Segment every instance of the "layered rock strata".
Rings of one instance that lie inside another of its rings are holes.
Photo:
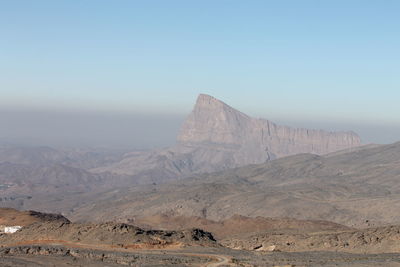
[[[243,165],[255,163],[261,163],[273,159],[296,154],[305,153],[309,153],[321,155],[345,149],[353,148],[361,145],[360,137],[355,132],[330,132],[319,130],[300,129],[277,125],[269,120],[252,118],[242,112],[238,111],[214,97],[202,94],[198,98],[195,107],[184,123],[177,139],[179,144],[184,146],[196,148],[201,147],[213,150],[226,150],[230,152],[232,156],[229,160],[233,166]]]

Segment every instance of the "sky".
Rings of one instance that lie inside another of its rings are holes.
[[[365,142],[389,143],[400,140],[400,33],[400,0],[358,0],[312,1],[308,0],[244,1],[227,0],[177,1],[148,0],[144,1],[66,0],[0,0],[0,120],[3,126],[0,139],[38,137],[46,131],[48,140],[60,133],[58,125],[65,121],[65,128],[86,125],[83,120],[99,122],[92,128],[99,132],[102,124],[113,128],[117,134],[92,143],[96,145],[117,139],[135,146],[157,146],[171,143],[185,115],[189,113],[199,92],[209,94],[250,115],[300,127],[318,127],[330,130],[358,130]],[[70,141],[88,139],[96,131],[88,129],[83,133],[74,135]],[[168,133],[164,141],[155,142],[157,136],[146,138],[154,131]],[[42,133],[32,130],[32,124],[41,125]],[[125,129],[131,118],[131,129]]]

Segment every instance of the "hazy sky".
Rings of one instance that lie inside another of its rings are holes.
[[[43,121],[43,114],[59,114],[73,111],[74,116],[89,119],[93,112],[97,112],[96,118],[102,118],[104,114],[122,114],[121,125],[129,121],[125,114],[132,114],[132,121],[150,118],[155,128],[159,121],[171,121],[170,128],[176,129],[179,122],[190,110],[198,93],[208,93],[251,115],[307,126],[312,125],[328,128],[363,128],[364,139],[373,142],[389,142],[400,140],[400,1],[392,0],[373,1],[361,0],[309,1],[305,0],[247,1],[219,0],[183,1],[131,1],[17,0],[0,0],[0,106],[4,123],[0,133],[0,139],[13,131],[22,134],[24,128],[29,136],[31,127],[22,128],[25,122],[21,112],[36,114],[36,120]],[[61,114],[59,120],[75,121]],[[376,131],[380,126],[385,132]],[[162,115],[172,119],[164,120]]]

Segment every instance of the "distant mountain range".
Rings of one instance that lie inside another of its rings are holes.
[[[115,176],[122,175],[122,179],[116,178],[115,184],[158,183],[190,176],[195,173],[210,172],[228,169],[249,164],[255,164],[290,155],[301,153],[325,154],[339,150],[355,148],[361,145],[360,137],[352,132],[328,132],[320,130],[297,129],[284,126],[279,126],[267,120],[252,118],[236,110],[219,100],[207,95],[200,95],[193,110],[184,123],[177,138],[177,144],[165,149],[146,151],[123,151],[76,149],[61,150],[45,147],[19,147],[7,146],[0,148],[0,162],[39,166],[55,164],[84,169],[93,173],[111,173]]]
[[[260,164],[255,164],[233,169],[207,174],[200,174],[186,179],[165,184],[136,186],[105,192],[75,210],[69,217],[76,220],[95,220],[102,221],[111,219],[122,220],[136,220],[142,217],[149,217],[161,214],[169,216],[194,216],[216,221],[225,220],[236,214],[251,217],[289,217],[299,219],[327,220],[353,227],[371,227],[381,225],[400,223],[400,143],[389,145],[369,146],[351,151],[338,152],[322,156],[310,154],[298,154]]]
[[[108,172],[135,176],[140,183],[159,182],[189,176],[195,173],[210,172],[228,169],[245,165],[261,163],[274,159],[301,153],[311,153],[319,155],[325,154],[340,150],[354,148],[361,145],[360,137],[353,132],[328,132],[320,130],[298,129],[278,125],[268,120],[252,118],[211,96],[202,94],[198,98],[193,110],[184,123],[177,138],[177,144],[169,148],[157,151],[127,153],[122,160],[106,166],[91,170],[97,172]]]
[[[226,219],[235,214],[251,217],[255,216],[272,217],[293,217],[299,219],[329,220],[347,225],[382,224],[400,221],[397,212],[400,149],[398,144],[384,146],[380,145],[362,146],[359,136],[352,132],[328,132],[320,130],[297,129],[277,125],[267,120],[251,118],[209,95],[200,95],[193,110],[184,123],[174,146],[163,149],[147,151],[119,151],[80,149],[62,150],[44,147],[19,147],[7,146],[0,148],[0,206],[24,209],[33,209],[50,212],[61,212],[76,220],[128,220],[143,216],[149,217],[159,214],[170,216],[195,216],[216,221]]]

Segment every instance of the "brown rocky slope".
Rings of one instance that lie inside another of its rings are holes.
[[[63,216],[58,214],[43,213],[35,211],[19,211],[14,209],[8,208],[0,208],[0,225],[11,226],[27,226],[34,223],[39,222],[63,222],[65,223],[70,221]]]
[[[228,219],[234,214],[252,217],[287,217],[310,220],[327,220],[353,227],[369,227],[400,223],[400,187],[398,182],[400,175],[400,143],[362,149],[352,152],[321,156],[306,154],[292,156],[257,165],[252,165],[220,172],[199,175],[177,182],[166,184],[130,187],[106,192],[97,196],[95,200],[89,202],[75,210],[70,216],[73,220],[92,220],[103,221],[112,218],[118,220],[145,217],[161,214],[168,214],[187,217],[196,216],[216,221]],[[98,207],[107,210],[106,214],[99,211]]]
[[[333,232],[351,230],[351,228],[338,224],[327,221],[302,220],[298,220],[291,218],[271,218],[257,217],[253,218],[239,215],[235,215],[225,220],[219,221],[214,221],[199,217],[175,216],[167,215],[157,215],[146,217],[140,217],[134,220],[135,225],[143,226],[143,227],[169,230],[173,230],[193,228],[199,228],[211,233],[219,240],[229,237],[245,234],[246,235],[263,232],[265,233],[270,232],[283,231],[287,233],[312,232]]]
[[[221,241],[222,245],[235,249],[240,249],[262,251],[277,251],[294,252],[317,251],[337,251],[355,253],[400,253],[400,225],[356,230],[351,230],[328,232],[312,232],[288,233],[281,231],[236,236],[227,238]]]
[[[65,244],[75,244],[85,246],[100,246],[131,248],[139,249],[176,248],[188,246],[215,246],[216,242],[211,234],[199,229],[195,229],[176,231],[146,230],[128,224],[111,222],[98,224],[90,223],[83,224],[57,221],[51,222],[39,222],[28,225],[15,233],[10,235],[4,234],[0,236],[0,243],[7,246],[14,245],[21,245],[41,243],[48,244],[56,243]]]

